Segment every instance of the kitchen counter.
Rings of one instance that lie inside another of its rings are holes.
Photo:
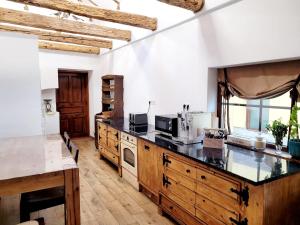
[[[162,137],[156,132],[153,125],[148,125],[147,131],[140,133],[129,130],[129,123],[128,119],[121,119],[117,120],[97,120],[107,124],[118,130],[122,131],[155,144],[160,147],[161,147],[210,167],[255,185],[259,185],[273,181],[296,173],[300,173],[300,164],[289,160],[259,152],[254,151],[239,147],[227,144],[222,150],[205,148],[204,149],[201,143],[196,144],[184,145],[175,142]]]

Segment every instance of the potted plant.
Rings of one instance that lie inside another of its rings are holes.
[[[276,151],[277,154],[281,154],[282,147],[283,143],[283,139],[286,135],[288,130],[288,126],[282,123],[281,120],[275,120],[270,126],[270,124],[266,126],[266,129],[271,132],[275,139]]]
[[[299,131],[300,125],[298,122],[298,116],[297,114],[300,109],[300,107],[294,106],[292,109],[289,123],[290,127],[290,139],[288,145],[289,152],[292,156],[296,158],[300,158],[300,146]]]

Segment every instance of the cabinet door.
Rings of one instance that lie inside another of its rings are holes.
[[[141,184],[147,188],[154,194],[158,196],[159,186],[159,181],[158,168],[157,163],[159,159],[159,153],[157,150],[155,145],[149,143],[139,139],[138,144],[138,179]]]

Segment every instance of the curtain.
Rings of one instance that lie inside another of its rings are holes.
[[[295,60],[293,61],[281,62],[237,67],[233,67],[219,70],[219,74],[218,81],[221,89],[221,93],[226,99],[233,95],[245,99],[250,99],[273,98],[281,95],[295,88],[299,94],[300,92],[300,87],[299,83],[300,77],[300,60]]]
[[[221,94],[225,100],[225,108],[223,111],[222,127],[226,127],[225,122],[225,117],[227,120],[227,128],[230,134],[229,111],[229,100],[231,96],[236,96],[245,99],[251,99],[272,98],[277,97],[291,90],[292,106],[296,101],[300,101],[300,60],[295,60],[291,61],[272,63],[262,64],[227,68],[223,69],[219,69],[218,82]]]

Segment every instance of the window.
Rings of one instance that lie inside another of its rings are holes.
[[[283,123],[287,124],[289,120],[290,114],[290,110],[291,100],[288,92],[284,95],[271,99],[247,100],[242,99],[235,96],[229,99],[229,115],[230,123],[232,134],[245,137],[253,138],[258,135],[258,132],[262,132],[262,134],[266,139],[270,143],[275,143],[274,139],[271,134],[267,134],[266,125],[277,119],[281,119]],[[288,142],[286,137],[284,140],[284,146]],[[223,100],[222,102],[223,106],[225,104]],[[227,121],[224,122],[227,123]]]

